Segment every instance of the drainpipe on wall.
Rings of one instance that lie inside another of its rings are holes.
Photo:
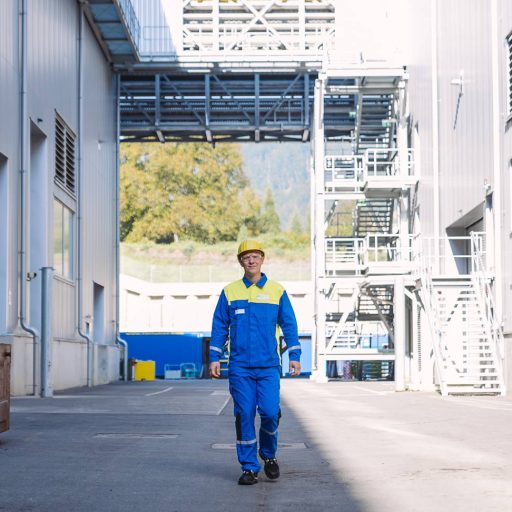
[[[492,0],[491,4],[492,72],[492,113],[493,139],[493,189],[492,204],[494,212],[493,220],[494,228],[494,258],[495,280],[494,284],[495,292],[496,316],[501,324],[503,317],[503,296],[502,255],[502,219],[501,172],[501,130],[502,120],[500,114],[500,86],[501,80],[499,66],[500,59],[499,50],[499,43],[500,37],[499,33],[498,12],[498,7],[497,0]]]
[[[83,130],[83,35],[84,15],[83,2],[80,2],[79,14],[78,49],[78,145],[77,194],[77,292],[77,324],[79,336],[86,340],[87,344],[87,387],[92,387],[93,383],[93,340],[90,334],[83,332],[82,327],[83,302],[82,253],[83,228],[82,217],[82,189],[81,184],[82,180],[83,160],[82,148]]]
[[[53,279],[52,275],[53,267],[43,267],[41,270],[42,288],[41,301],[41,397],[53,397],[53,390],[51,373],[52,335],[52,311],[51,307],[52,301],[52,283]]]
[[[27,48],[28,44],[27,37],[27,0],[18,1],[19,11],[21,38],[20,44],[21,50],[21,55],[20,72],[21,76],[20,99],[20,137],[21,141],[20,152],[20,168],[19,172],[20,186],[20,222],[19,263],[20,267],[19,284],[19,321],[22,329],[32,335],[33,339],[33,395],[37,396],[37,379],[38,367],[37,363],[40,334],[34,327],[27,324],[25,317],[26,303],[26,243],[27,225],[25,207],[27,189],[26,178],[28,170],[29,133],[28,128],[27,85],[27,71],[28,65]]]
[[[120,337],[120,328],[119,324],[120,314],[120,146],[120,108],[119,104],[120,92],[120,76],[116,74],[116,273],[115,277],[116,281],[116,343],[122,347],[123,351],[123,380],[128,381],[128,343]]]
[[[438,84],[438,61],[437,54],[438,50],[437,41],[437,17],[438,13],[437,6],[437,0],[433,0],[431,12],[431,50],[432,86],[432,155],[433,181],[433,215],[434,231],[434,272],[439,274],[440,266],[440,190],[439,184],[440,180],[439,143],[439,107]]]

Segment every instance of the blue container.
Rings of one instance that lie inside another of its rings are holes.
[[[196,368],[200,371],[203,367],[203,350],[204,338],[202,334],[150,333],[121,333],[121,338],[128,343],[128,350],[129,358],[144,360],[153,360],[157,363],[155,371],[157,377],[164,377],[165,373],[164,365],[179,366],[184,363],[194,363]]]

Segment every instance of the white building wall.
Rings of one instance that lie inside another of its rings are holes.
[[[55,275],[52,285],[52,384],[54,389],[85,385],[87,368],[85,340],[78,335],[77,298],[77,197],[54,183],[55,165],[55,117],[57,112],[76,136],[77,150],[79,133],[79,3],[73,0],[28,0],[27,5],[28,35],[27,98],[28,120],[30,136],[27,181],[29,188],[27,196],[27,271],[37,275],[28,283],[21,277],[27,291],[26,321],[40,332],[41,328],[41,266],[53,266],[53,202],[56,197],[74,212],[74,277],[70,280]],[[115,210],[116,150],[116,120],[114,76],[88,24],[84,22],[83,47],[84,93],[82,195],[83,239],[83,314],[93,327],[93,281],[104,287],[103,329],[97,340],[103,345],[95,349],[94,383],[108,382],[118,377],[119,352],[115,344],[116,217]],[[5,285],[0,286],[0,336],[13,343],[12,390],[15,395],[33,392],[32,367],[32,337],[18,326],[18,288],[19,176],[21,137],[19,131],[19,119],[18,0],[7,0],[2,3],[0,25],[0,197],[8,196],[10,221],[5,229],[0,228],[0,274],[5,276]],[[75,164],[78,174],[78,151]]]
[[[499,53],[498,59],[500,67],[500,113],[501,187],[497,193],[501,193],[502,214],[501,237],[502,244],[501,257],[501,263],[503,279],[503,321],[505,337],[506,365],[505,365],[507,380],[510,389],[512,381],[512,267],[510,263],[512,259],[512,114],[509,110],[509,96],[512,79],[509,74],[510,70],[509,53],[506,39],[512,32],[512,3],[507,0],[499,0],[498,19],[498,37],[497,46]]]
[[[0,173],[0,218],[4,220],[0,224],[0,334],[13,333],[17,323],[17,304],[18,300],[17,281],[17,273],[11,270],[16,267],[18,239],[17,234],[17,216],[16,209],[17,205],[19,158],[19,146],[18,91],[19,87],[18,76],[18,14],[17,3],[12,1],[2,3],[2,14],[0,18]]]
[[[151,283],[125,275],[121,275],[120,284],[120,331],[125,332],[211,332],[213,314],[220,294],[227,283]],[[313,332],[313,283],[309,281],[291,281],[282,283],[286,290],[294,309],[298,324],[299,332]]]
[[[505,362],[508,367],[506,379],[509,389],[512,382],[512,314],[512,273],[510,266],[512,247],[510,236],[512,229],[511,195],[512,191],[510,160],[512,156],[512,137],[510,133],[507,110],[509,70],[506,36],[512,31],[512,5],[505,0],[426,0],[416,3],[412,19],[411,59],[407,66],[409,73],[409,98],[412,142],[421,171],[419,194],[419,206],[422,234],[427,237],[436,234],[436,193],[439,206],[437,210],[439,235],[462,235],[467,226],[484,216],[487,235],[489,256],[486,264],[496,275],[494,288],[506,335]],[[497,73],[493,67],[493,45],[495,37],[499,53]],[[495,91],[499,92],[498,120],[492,111]],[[495,182],[495,156],[497,150],[500,162],[499,183]],[[498,19],[498,33],[493,32],[493,5]],[[497,221],[503,222],[501,230],[493,232]],[[436,187],[436,158],[438,163],[439,179]]]

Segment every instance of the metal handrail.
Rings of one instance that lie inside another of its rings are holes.
[[[325,260],[326,266],[340,264],[351,264],[362,265],[364,261],[365,247],[365,238],[349,237],[332,237],[325,240]]]
[[[494,342],[492,346],[496,354],[496,361],[500,377],[503,377],[503,364],[505,345],[502,327],[496,315],[496,308],[488,274],[482,256],[482,239],[479,237],[480,233],[471,233],[472,249],[472,267],[473,265],[472,279],[484,316],[487,321],[485,324],[489,337]],[[501,385],[504,386],[503,379],[501,379]]]
[[[133,42],[137,51],[139,50],[140,44],[140,25],[139,21],[132,4],[131,0],[117,0],[121,13],[124,18],[126,27],[127,27],[130,34]]]
[[[422,261],[424,265],[435,270],[435,274],[440,275],[445,275],[470,276],[473,269],[473,258],[471,246],[472,236],[450,236],[446,237],[421,237],[420,243],[416,245],[415,257]],[[484,255],[483,246],[483,241],[484,233],[473,233],[480,238],[481,254]]]
[[[369,177],[377,177],[381,178],[403,176],[414,176],[413,155],[413,149],[407,149],[407,162],[404,170],[401,166],[400,152],[397,148],[388,149],[382,148],[366,149],[364,156],[365,160],[364,175],[365,180]]]
[[[399,233],[391,234],[373,233],[366,235],[366,244],[365,262],[369,263],[388,262],[404,262],[412,260],[413,250],[413,245],[416,235],[407,235],[407,244],[405,247],[400,244],[402,237]]]
[[[364,157],[361,155],[327,155],[324,159],[324,179],[326,186],[346,186],[347,180],[360,182],[362,181],[364,165]]]

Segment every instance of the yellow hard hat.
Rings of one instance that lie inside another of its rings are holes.
[[[237,254],[238,259],[243,253],[253,251],[257,251],[261,252],[263,256],[265,255],[264,251],[263,246],[260,242],[253,240],[246,240],[240,243]]]

